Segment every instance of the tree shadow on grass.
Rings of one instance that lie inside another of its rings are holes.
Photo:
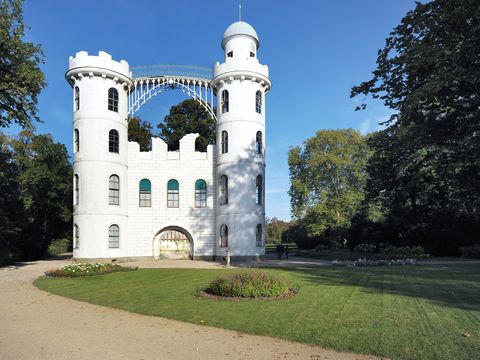
[[[347,268],[343,267],[301,268],[285,268],[284,271],[292,273],[302,282],[306,285],[344,286],[361,287],[363,291],[380,295],[384,293],[427,299],[433,303],[465,310],[480,311],[480,265],[459,265],[431,266],[415,266]]]

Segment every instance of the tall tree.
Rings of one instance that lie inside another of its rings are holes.
[[[21,199],[21,194],[19,184],[19,169],[14,159],[12,151],[8,144],[8,138],[4,135],[0,133],[0,266],[16,259],[20,254],[19,245],[23,215],[23,205]]]
[[[32,119],[39,120],[37,116],[37,96],[45,86],[44,76],[38,65],[43,61],[43,54],[39,45],[23,41],[25,30],[22,12],[22,0],[0,0],[0,7],[0,127],[6,127],[13,123],[25,127],[32,123]]]
[[[138,117],[133,117],[129,119],[128,126],[128,140],[133,141],[139,143],[141,151],[150,151],[152,146],[151,143],[151,139],[154,135],[152,132],[152,128],[151,122],[145,121]]]
[[[71,218],[72,170],[65,145],[53,141],[51,135],[34,135],[31,131],[25,130],[19,134],[18,138],[11,141],[15,160],[20,170],[18,179],[24,211],[22,234],[24,240],[21,244],[21,250],[24,258],[37,258],[44,255],[51,241],[63,237],[68,236],[71,231]]]
[[[370,199],[382,197],[391,214],[391,220],[398,223],[401,237],[410,241],[422,241],[440,252],[451,252],[453,247],[478,239],[478,234],[464,232],[467,223],[478,229],[480,222],[480,103],[480,41],[480,3],[476,0],[436,0],[423,4],[417,3],[416,8],[407,14],[386,40],[385,48],[380,50],[372,79],[354,87],[350,96],[367,95],[380,99],[395,112],[388,122],[389,128],[371,138],[370,144],[374,152],[369,165],[370,180],[368,189]]]
[[[326,130],[318,131],[314,137],[307,139],[302,147],[292,148],[289,152],[289,162],[291,186],[289,192],[291,199],[291,208],[294,218],[299,219],[307,228],[310,236],[328,235],[331,230],[345,230],[349,225],[351,219],[356,212],[363,198],[363,193],[366,177],[365,168],[368,152],[364,139],[359,132],[352,129],[344,130]]]
[[[206,151],[207,145],[215,143],[216,135],[216,123],[205,109],[196,101],[192,99],[188,99],[177,105],[171,107],[170,112],[165,118],[163,123],[158,125],[160,132],[159,136],[167,143],[170,150],[178,150],[179,146],[179,140],[188,133],[199,133],[199,137],[196,142],[196,151]]]

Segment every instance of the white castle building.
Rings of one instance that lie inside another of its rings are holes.
[[[110,55],[101,51],[96,57],[83,51],[70,58],[66,78],[73,90],[74,181],[74,259],[153,259],[170,258],[213,259],[226,256],[227,249],[232,257],[259,257],[264,255],[265,192],[265,95],[271,88],[267,66],[260,64],[257,58],[259,39],[254,29],[247,22],[238,21],[227,27],[221,44],[226,56],[223,63],[215,63],[211,76],[199,74],[198,67],[162,66],[145,66],[131,69],[126,61],[114,61]],[[166,143],[158,138],[152,138],[152,151],[141,152],[138,143],[128,141],[128,118],[152,97],[172,87],[181,90],[204,106],[217,123],[216,145],[209,145],[206,152],[195,152],[195,140],[199,134],[189,134],[181,139],[179,151],[168,151]]]

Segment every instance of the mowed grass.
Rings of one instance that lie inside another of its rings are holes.
[[[452,265],[448,266],[421,266],[358,268],[338,268],[334,267],[274,270],[267,270],[288,278],[300,285],[300,292],[295,298],[278,301],[217,301],[196,296],[196,290],[217,276],[239,270],[161,269],[146,269],[130,272],[82,278],[39,278],[34,282],[40,289],[71,298],[139,313],[166,317],[193,323],[225,328],[253,334],[264,335],[313,344],[342,351],[383,356],[395,359],[480,359],[480,265]]]

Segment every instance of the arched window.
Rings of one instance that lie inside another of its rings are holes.
[[[257,113],[261,114],[262,110],[262,93],[260,90],[256,92],[256,95],[255,100],[256,98],[255,105],[256,103],[255,108]]]
[[[74,249],[78,249],[79,247],[79,228],[75,223],[74,228],[74,240],[73,247]]]
[[[173,179],[172,179],[168,181],[167,188],[167,207],[170,208],[178,208],[179,206],[179,184],[177,180]]]
[[[222,224],[220,228],[220,247],[228,247],[228,226],[224,224]]]
[[[116,175],[111,175],[109,179],[109,205],[119,205],[119,177]]]
[[[263,180],[261,175],[258,175],[256,179],[256,204],[258,205],[262,205],[263,203]]]
[[[109,227],[109,248],[119,248],[119,226],[115,224],[114,224]]]
[[[229,111],[229,93],[227,90],[223,90],[221,94],[221,107],[222,113],[230,112]]]
[[[78,205],[79,203],[79,177],[76,173],[74,176],[74,205]]]
[[[139,206],[142,207],[151,207],[151,182],[147,179],[142,179],[139,183]]]
[[[228,204],[228,179],[226,175],[222,175],[220,181],[220,195],[219,197],[220,205],[223,205]]]
[[[263,150],[262,132],[260,131],[259,130],[256,134],[256,153],[261,155]]]
[[[200,179],[196,181],[195,186],[195,207],[198,208],[203,208],[207,206],[207,188],[206,183],[204,180]]]
[[[119,153],[119,135],[117,130],[113,129],[109,131],[109,152],[115,153]]]
[[[75,86],[74,91],[74,111],[76,111],[80,109],[80,91],[78,86]]]
[[[256,229],[256,245],[257,247],[261,247],[263,246],[262,231],[262,226],[261,224],[257,224]]]
[[[79,152],[79,131],[78,129],[74,129],[74,152]]]
[[[221,134],[221,153],[223,154],[228,153],[228,132],[224,130],[223,130]]]
[[[118,105],[119,97],[117,89],[113,88],[110,88],[108,91],[108,110],[116,112],[118,112]]]

